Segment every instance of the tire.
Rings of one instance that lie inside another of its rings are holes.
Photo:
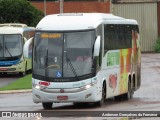
[[[2,76],[4,74],[0,72],[0,76]]]
[[[124,99],[128,100],[133,98],[134,91],[133,90],[130,79],[128,82],[128,92],[124,94]]]
[[[73,104],[75,107],[79,107],[81,103],[78,102],[74,102]]]
[[[47,102],[49,103],[42,103],[43,108],[46,109],[52,109],[52,107],[53,103],[51,102]]]
[[[85,107],[89,105],[89,103],[87,102],[75,102],[73,103],[75,107]]]
[[[1,74],[0,72],[0,76],[5,77],[7,76],[7,73],[6,72],[2,72]]]
[[[102,107],[105,101],[106,97],[106,87],[105,83],[103,83],[102,92],[102,97],[100,101],[96,102],[96,105],[100,107]]]
[[[22,77],[26,75],[26,71],[22,72],[20,72],[19,75],[20,76]]]
[[[32,73],[32,69],[29,69],[27,72],[27,74],[31,74]]]
[[[114,99],[116,101],[120,101],[124,99],[124,95],[123,94],[121,95],[115,96]]]

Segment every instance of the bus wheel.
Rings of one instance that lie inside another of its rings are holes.
[[[75,102],[72,104],[76,107],[85,107],[89,105],[89,103],[87,102]]]
[[[114,99],[115,101],[119,101],[123,100],[124,96],[125,95],[117,95],[119,96],[115,96]]]
[[[106,87],[105,83],[103,83],[102,92],[102,96],[101,100],[96,103],[96,105],[97,105],[101,107],[104,103],[106,98]]]
[[[0,76],[4,76],[3,77],[7,76],[7,73],[5,72],[1,73],[0,72]]]
[[[128,82],[128,92],[124,94],[124,98],[127,100],[134,98],[133,97],[133,93],[134,93],[131,83],[130,79]]]
[[[26,75],[26,71],[22,72],[20,72],[19,75],[23,77],[24,76]]]
[[[53,102],[52,104],[52,102],[48,102],[46,103],[42,103],[43,108],[46,109],[52,109]]]

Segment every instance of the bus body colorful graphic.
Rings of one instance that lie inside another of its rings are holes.
[[[18,73],[21,75],[25,75],[26,71],[31,70],[32,66],[31,66],[32,48],[32,40],[35,32],[35,28],[31,27],[26,26],[28,25],[15,23],[11,23],[9,24],[0,24],[0,73],[4,73],[2,74],[9,73]]]
[[[107,98],[114,97],[116,99],[122,98],[131,99],[134,92],[140,87],[141,83],[141,58],[139,30],[137,20],[127,19],[109,14],[98,13],[70,14],[64,13],[66,14],[61,14],[51,15],[47,16],[40,21],[36,28],[35,38],[34,42],[33,53],[33,76],[32,80],[33,88],[33,101],[36,103],[41,103],[45,109],[51,109],[54,102],[68,102],[79,103],[81,102],[86,103],[93,102],[101,106]]]

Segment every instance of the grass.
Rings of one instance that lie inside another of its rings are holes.
[[[0,91],[9,90],[16,90],[27,89],[31,89],[32,87],[31,83],[32,77],[32,75],[30,74],[26,76],[17,80],[16,81],[11,83],[6,86],[0,88]]]

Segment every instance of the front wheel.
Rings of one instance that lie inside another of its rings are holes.
[[[89,105],[89,103],[87,102],[75,102],[72,104],[76,107],[85,107]]]
[[[104,103],[106,98],[106,87],[104,82],[102,89],[102,97],[100,101],[96,102],[96,105],[101,106],[99,107],[103,106]]]
[[[42,103],[43,108],[46,109],[52,109],[53,102],[52,104],[52,102],[48,102],[46,103]]]

